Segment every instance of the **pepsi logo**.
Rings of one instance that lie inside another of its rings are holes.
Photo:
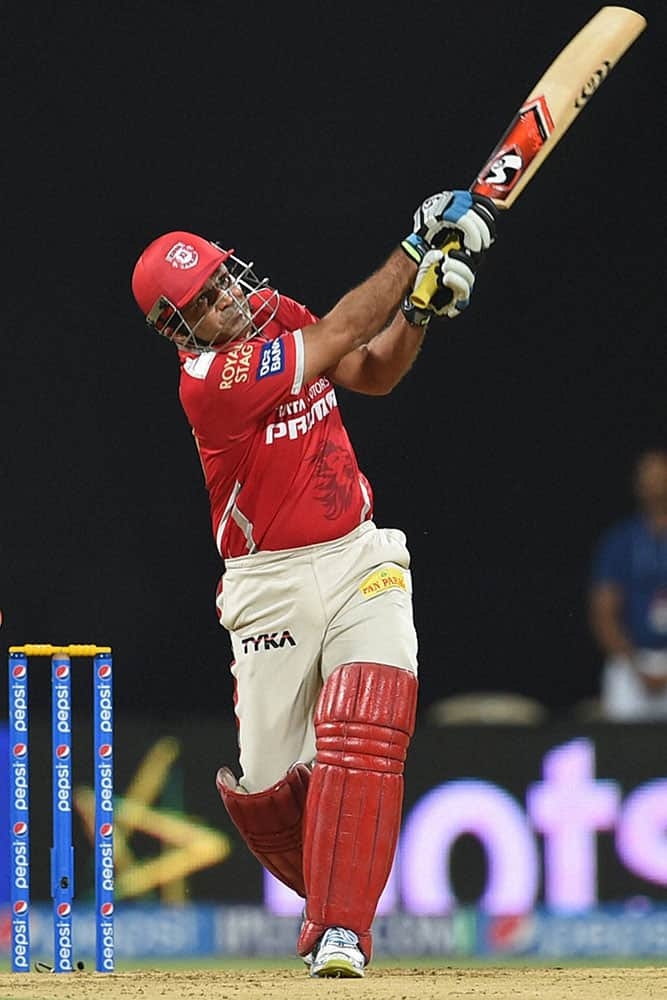
[[[105,743],[100,746],[99,751],[99,756],[103,758],[107,758],[111,757],[113,752],[113,748],[111,744]]]
[[[101,679],[108,679],[111,675],[112,669],[110,664],[101,664],[98,669],[98,677]]]
[[[27,677],[27,668],[25,664],[16,664],[12,670],[12,677],[15,679],[21,679]]]
[[[65,744],[61,744],[56,747],[56,755],[57,759],[67,759],[70,755],[70,747]]]
[[[17,900],[13,906],[13,910],[14,914],[18,915],[22,915],[28,912],[28,902],[25,900]]]
[[[28,824],[24,821],[17,821],[13,826],[13,832],[14,836],[24,836],[28,831]]]
[[[104,823],[100,826],[99,833],[101,837],[106,838],[111,836],[113,829],[113,824],[106,822],[108,823]]]
[[[109,917],[113,914],[114,908],[114,904],[110,902],[107,902],[102,904],[100,908],[100,915],[103,917]]]
[[[27,755],[28,748],[26,743],[16,743],[13,748],[13,753],[14,757],[23,757]]]
[[[62,680],[68,678],[70,673],[70,669],[68,664],[59,664],[55,669],[55,676],[58,680]]]
[[[57,913],[59,917],[66,917],[70,915],[72,907],[69,903],[64,902],[57,905]]]

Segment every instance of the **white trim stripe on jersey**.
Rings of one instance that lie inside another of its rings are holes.
[[[205,380],[211,365],[216,356],[215,352],[210,351],[198,355],[195,357],[190,357],[186,358],[183,368],[187,374],[196,379]]]
[[[240,510],[235,503],[230,514],[239,528],[243,531],[248,549],[248,554],[254,554],[257,550],[257,546],[253,536],[254,525],[245,516]]]
[[[235,503],[237,497],[243,485],[238,481],[236,481],[233,489],[226,506],[219,524],[216,534],[216,545],[219,553],[222,555],[222,537],[232,509]]]
[[[242,484],[238,481],[236,481],[233,489],[218,527],[216,534],[216,545],[219,553],[222,557],[222,539],[226,525],[230,516],[242,531],[246,540],[249,555],[257,551],[257,546],[253,536],[254,525],[241,511],[236,504],[236,500],[242,488]]]
[[[361,512],[360,523],[364,523],[371,508],[371,500],[363,480],[360,475],[359,480],[359,484],[361,492],[364,498],[364,505]]]
[[[291,394],[296,395],[300,392],[303,386],[304,366],[305,362],[303,336],[301,329],[296,329],[293,334],[296,349],[295,356],[295,369],[294,380],[292,385]]]

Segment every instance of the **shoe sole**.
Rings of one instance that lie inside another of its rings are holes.
[[[337,958],[333,957],[315,970],[311,970],[310,975],[315,978],[363,978],[364,972],[355,967],[352,963],[343,958]]]

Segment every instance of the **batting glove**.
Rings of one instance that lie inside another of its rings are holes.
[[[464,248],[477,254],[489,248],[495,240],[496,230],[497,209],[490,198],[462,190],[441,192],[426,199],[415,212],[413,222],[413,232],[400,244],[406,253],[419,265],[428,249],[442,248],[448,243],[453,229],[461,235]]]
[[[454,319],[468,306],[475,282],[475,271],[479,259],[467,250],[453,250],[445,254],[438,250],[430,250],[425,253],[417,273],[413,293],[403,301],[401,308],[404,316],[412,325],[425,326],[433,315]]]

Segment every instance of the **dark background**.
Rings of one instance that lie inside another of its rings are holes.
[[[178,399],[176,353],[146,328],[129,291],[130,270],[144,246],[163,231],[186,228],[235,247],[279,288],[321,313],[379,264],[411,226],[412,212],[423,197],[446,186],[468,186],[521,101],[559,50],[600,6],[578,0],[540,4],[275,4],[166,2],[5,4],[2,13],[4,156],[4,319],[2,332],[3,498],[0,599],[6,643],[95,641],[114,645],[119,709],[231,715],[228,641],[216,621],[213,601],[219,570],[198,461]],[[629,478],[633,460],[646,444],[664,443],[664,13],[643,2],[649,26],[507,216],[467,314],[455,323],[434,324],[415,369],[388,398],[338,396],[361,465],[376,489],[376,523],[405,529],[413,556],[416,616],[421,642],[422,709],[442,694],[499,687],[538,696],[557,714],[596,691],[600,659],[587,633],[584,599],[591,549],[601,529],[632,509]]]

